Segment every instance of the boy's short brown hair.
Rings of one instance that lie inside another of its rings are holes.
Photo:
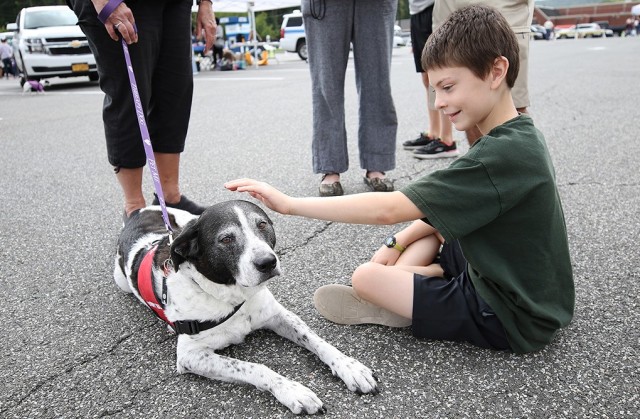
[[[496,58],[503,56],[508,59],[509,67],[505,78],[509,89],[513,87],[519,71],[519,48],[515,34],[502,14],[492,7],[481,5],[471,5],[455,11],[429,38],[422,53],[422,64],[424,69],[459,66],[468,68],[478,77],[484,79],[489,73]]]

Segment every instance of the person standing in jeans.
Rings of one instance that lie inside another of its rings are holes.
[[[338,196],[344,193],[340,180],[340,174],[348,170],[349,164],[345,123],[344,99],[345,77],[351,45],[353,49],[356,83],[359,100],[359,119],[358,142],[361,168],[365,170],[364,181],[372,191],[393,191],[394,185],[386,176],[386,172],[395,168],[395,158],[397,119],[390,86],[390,69],[394,26],[398,0],[303,0],[301,6],[305,28],[312,84],[313,128],[312,144],[313,172],[323,175],[319,190],[320,196]]]

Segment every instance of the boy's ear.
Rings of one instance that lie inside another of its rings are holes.
[[[506,77],[509,66],[509,62],[507,58],[503,56],[501,56],[495,59],[491,71],[491,76],[492,78],[491,83],[491,87],[494,89],[498,88],[502,82]]]

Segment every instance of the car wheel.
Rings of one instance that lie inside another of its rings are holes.
[[[306,61],[308,58],[308,53],[307,49],[306,40],[300,40],[298,43],[297,48],[297,52],[299,56],[301,59]]]

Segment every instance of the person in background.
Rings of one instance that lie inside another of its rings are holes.
[[[124,221],[147,204],[142,189],[143,170],[146,161],[120,37],[129,45],[130,56],[135,73],[165,200],[167,205],[199,215],[205,209],[182,194],[179,187],[180,156],[184,149],[191,109],[193,85],[191,27],[191,2],[180,0],[137,1],[118,4],[104,24],[98,18],[98,14],[107,4],[108,0],[66,0],[78,17],[80,27],[86,35],[97,63],[101,89],[104,93],[103,117],[108,157],[124,195]],[[216,31],[215,17],[210,0],[198,0],[197,35],[206,39],[206,51],[211,49]],[[153,203],[158,204],[157,195]]]
[[[220,21],[217,17],[215,18],[217,27],[216,31],[216,35],[215,40],[213,46],[213,52],[214,68],[219,66],[221,61],[223,57],[224,45],[225,47],[224,28],[220,25]]]
[[[482,4],[494,7],[503,15],[516,35],[519,47],[520,71],[512,92],[514,102],[518,112],[527,113],[527,108],[530,104],[528,88],[528,67],[529,45],[534,8],[534,0],[436,0],[433,15],[433,30],[437,29],[451,13],[460,8],[472,4]],[[476,127],[471,127],[465,132],[469,145],[473,144],[482,134]]]
[[[393,191],[393,184],[386,176],[386,172],[395,168],[395,159],[397,119],[391,91],[390,70],[394,25],[396,16],[397,0],[304,0],[301,5],[305,29],[312,86],[313,127],[312,140],[312,172],[323,175],[319,189],[319,196],[334,196],[343,195],[344,191],[340,181],[340,174],[348,170],[349,162],[345,121],[344,96],[346,70],[352,45],[359,104],[358,109],[359,122],[358,141],[360,165],[364,171],[364,182],[372,191]]]
[[[554,33],[554,25],[552,21],[548,20],[544,23],[544,27],[546,31],[546,34],[545,39],[547,40],[551,40],[555,38]]]
[[[415,158],[427,159],[458,156],[459,152],[453,138],[452,125],[448,118],[436,109],[431,98],[433,91],[429,86],[428,74],[422,66],[421,60],[422,52],[428,38],[432,32],[432,14],[435,0],[409,0],[411,32],[411,40],[416,71],[421,74],[423,84],[426,92],[429,127],[428,132],[421,132],[417,138],[403,142],[404,149],[412,150]]]
[[[13,70],[13,51],[12,47],[8,43],[6,37],[3,36],[0,40],[0,59],[3,65],[3,77],[8,78],[10,74],[14,79],[16,75]]]

